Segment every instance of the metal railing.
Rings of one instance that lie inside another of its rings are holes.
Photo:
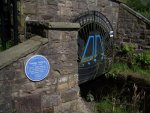
[[[96,77],[98,74],[98,76],[105,73],[109,68],[112,63],[113,55],[113,30],[112,26],[110,22],[102,13],[95,11],[89,11],[82,14],[73,20],[74,22],[78,22],[80,25],[81,26],[78,32],[78,54],[79,72],[79,82],[82,83],[86,81],[88,81],[88,79],[92,79]],[[94,40],[89,40],[92,39]]]

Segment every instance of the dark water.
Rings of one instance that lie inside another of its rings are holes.
[[[123,102],[124,101],[128,101],[126,102],[131,103],[133,98],[139,95],[139,101],[138,101],[135,99],[137,101],[136,105],[137,103],[139,106],[139,111],[141,111],[143,113],[150,113],[150,85],[141,80],[136,79],[138,78],[133,78],[129,76],[130,77],[125,78],[123,77],[119,77],[113,78],[115,77],[110,77],[108,78],[103,75],[93,80],[90,81],[80,85],[81,95],[82,97],[86,99],[88,94],[90,93],[94,97],[94,101],[98,101],[97,102],[101,101],[101,99],[107,96],[113,96],[117,98]]]

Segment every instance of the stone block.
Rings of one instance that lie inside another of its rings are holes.
[[[78,8],[81,9],[88,9],[88,5],[86,1],[81,1],[83,2],[78,2]]]
[[[67,32],[60,31],[56,31],[52,30],[54,31],[49,31],[48,34],[50,40],[54,42],[58,42],[56,43],[61,42],[61,43],[66,42],[73,41],[74,39],[74,42],[77,38],[77,32],[71,32],[73,31]]]
[[[57,5],[58,4],[58,0],[47,0],[47,5]]]
[[[78,72],[77,71],[78,69],[76,68],[72,69],[73,68],[67,68],[69,67],[65,68],[67,67],[60,69],[61,74],[64,75],[74,74]]]
[[[146,29],[144,31],[145,36],[146,35],[150,35],[150,30]]]
[[[79,93],[79,88],[77,87],[78,88],[73,88],[69,90],[67,90],[63,92],[61,92],[61,98],[63,103],[66,102],[68,102],[76,99],[80,96],[78,95]]]
[[[55,94],[47,95],[43,95],[42,98],[42,106],[43,108],[47,108],[55,106],[57,106],[61,103],[61,99],[60,94],[56,93]]]
[[[69,88],[73,88],[77,86],[78,85],[78,81],[69,81],[68,86],[69,84]]]
[[[36,10],[37,12],[36,5],[35,3],[29,3],[27,4],[28,3],[24,4],[25,8],[24,9],[24,14],[30,14],[35,15],[37,13]]]
[[[58,83],[63,83],[68,82],[68,76],[63,76],[65,77],[61,77],[58,79]]]
[[[55,107],[54,108],[54,112],[59,113],[73,113],[75,112],[80,113],[76,111],[78,111],[77,107],[77,103],[78,104],[76,100],[72,100],[74,101],[67,102]]]
[[[37,14],[41,15],[45,14],[49,14],[46,12],[48,11],[48,7],[45,5],[39,5],[37,10]]]
[[[138,48],[145,50],[150,50],[150,46],[144,45],[138,45],[139,47]]]
[[[52,107],[50,108],[44,108],[42,113],[54,113],[54,108]]]
[[[79,2],[73,0],[72,2],[73,6],[72,4],[73,10],[73,11],[79,8]]]
[[[32,82],[31,83],[27,83],[23,85],[23,88],[24,92],[31,92],[35,90],[36,90],[35,84]]]
[[[15,106],[15,108],[13,109],[15,109],[17,113],[41,113],[42,112],[41,109],[41,95],[37,94],[31,94],[33,95],[23,97],[19,97],[14,100]]]
[[[68,83],[61,83],[63,84],[58,84],[57,87],[57,91],[60,92],[64,91],[68,89],[69,89],[69,87]]]

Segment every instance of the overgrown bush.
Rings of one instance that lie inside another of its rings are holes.
[[[116,77],[116,75],[121,74],[127,75],[130,74],[145,76],[150,77],[150,50],[144,50],[140,52],[136,51],[137,46],[136,44],[128,43],[124,43],[121,48],[116,48],[116,52],[118,52],[115,56],[114,60],[114,64],[112,66],[110,70],[107,74],[105,75],[109,77],[110,76]]]
[[[133,52],[136,47],[136,44],[130,43],[124,43],[122,46],[121,51],[122,49],[122,52],[126,53],[124,54],[129,54]]]
[[[136,63],[135,58],[135,52],[134,52],[137,47],[137,45],[132,43],[124,43],[122,46],[121,50],[121,54],[123,54],[123,56],[124,57],[120,58],[121,63],[122,61],[126,63],[127,63],[130,68],[132,68],[135,63]]]
[[[124,43],[122,46],[120,52],[121,50],[120,54],[122,54],[121,56],[117,57],[115,58],[117,58],[117,62],[119,62],[126,63],[129,67],[130,68],[134,68],[135,66],[139,66],[144,69],[149,69],[150,67],[150,50],[144,50],[140,53],[138,53],[134,50],[138,47],[137,46],[136,44],[128,43]]]
[[[136,56],[136,60],[138,64],[140,64],[141,67],[146,69],[150,68],[150,51],[145,51],[141,53]]]

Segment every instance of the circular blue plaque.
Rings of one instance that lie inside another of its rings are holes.
[[[32,81],[40,81],[44,79],[44,78],[48,76],[50,68],[50,66],[49,62],[46,57],[45,57],[41,55],[35,55],[31,57],[31,59],[30,57],[26,63],[25,68],[25,72],[27,77]]]

